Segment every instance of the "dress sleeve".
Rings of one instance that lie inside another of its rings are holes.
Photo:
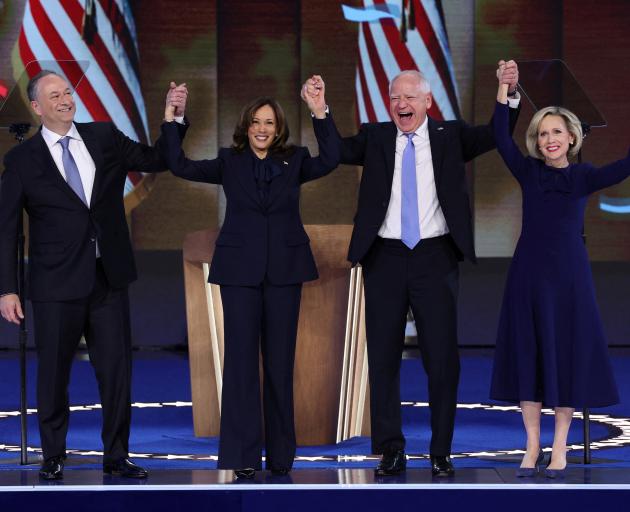
[[[313,180],[326,175],[332,171],[339,165],[341,146],[341,139],[331,115],[323,119],[313,118],[313,123],[314,131],[318,144],[320,154],[316,157],[311,157],[308,153],[302,164],[300,174],[300,182],[302,183]]]
[[[182,140],[179,133],[177,123],[173,122],[164,122],[161,127],[161,142],[159,149],[168,167],[174,175],[192,181],[221,184],[224,165],[223,158],[219,158],[208,160],[191,160],[187,158],[182,148]]]
[[[527,165],[527,160],[522,154],[512,138],[509,131],[509,106],[497,102],[495,106],[495,112],[493,118],[493,128],[497,149],[508,168],[518,181],[521,182],[526,173]]]
[[[594,167],[590,167],[587,171],[586,178],[586,183],[588,194],[616,184],[622,181],[630,175],[630,150],[628,154],[624,159],[622,159],[598,168]]]

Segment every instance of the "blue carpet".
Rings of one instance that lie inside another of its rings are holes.
[[[177,402],[191,402],[188,357],[182,353],[141,351],[134,353],[133,394],[134,407],[130,444],[132,453],[151,455],[137,460],[149,468],[216,469],[217,438],[196,438],[193,433],[191,407]],[[508,452],[524,447],[524,435],[520,413],[502,408],[488,399],[488,393],[492,362],[492,351],[467,349],[462,351],[462,366],[453,454],[459,454],[456,467],[490,467],[515,466]],[[90,363],[82,356],[77,358],[73,367],[70,394],[71,405],[87,407],[72,413],[67,445],[70,450],[78,450],[80,454],[70,456],[67,467],[100,467],[100,456],[89,451],[100,451],[100,409],[88,407],[99,402],[95,378]],[[17,351],[0,352],[0,459],[0,469],[19,469],[19,418],[8,414],[19,409],[19,368]],[[310,468],[343,468],[373,467],[374,460],[345,460],[337,456],[368,456],[370,452],[369,438],[358,437],[335,445],[298,447],[298,455],[310,459],[297,461],[295,467]],[[407,454],[427,454],[430,437],[428,407],[403,405],[404,430],[408,441]],[[616,406],[591,412],[622,418],[630,418],[630,351],[616,348],[613,352],[613,363],[622,402]],[[420,360],[412,358],[403,360],[401,379],[401,397],[404,402],[423,402],[427,400],[426,381]],[[630,438],[616,446],[607,446],[593,450],[593,460],[599,466],[630,467],[630,450],[624,445]],[[619,434],[618,430],[597,421],[591,421],[591,436],[593,441],[601,441]],[[36,364],[33,353],[28,356],[28,408],[35,408],[35,375]],[[553,429],[553,416],[544,415],[542,442],[546,447],[551,444]],[[39,440],[35,415],[29,415],[29,447],[39,447]],[[582,442],[582,421],[574,420],[568,442],[578,444]],[[420,457],[409,460],[409,467],[426,467],[427,461]],[[569,455],[581,457],[581,450],[572,450]],[[37,463],[37,453],[30,453],[29,460]]]

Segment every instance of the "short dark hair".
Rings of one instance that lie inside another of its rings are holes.
[[[39,80],[49,75],[55,75],[64,78],[54,71],[43,69],[30,79],[27,85],[27,94],[29,101],[35,101],[37,94],[37,88]]]
[[[255,114],[262,106],[269,105],[274,112],[276,120],[277,130],[277,134],[269,149],[269,153],[282,153],[291,150],[292,146],[287,143],[289,136],[289,130],[283,110],[279,103],[274,99],[270,97],[259,97],[244,106],[240,114],[239,120],[235,128],[233,136],[233,148],[238,152],[242,152],[249,145],[248,130],[252,123]]]

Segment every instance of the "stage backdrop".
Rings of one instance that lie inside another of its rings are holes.
[[[388,78],[400,68],[421,65],[433,84],[439,110],[431,113],[448,119],[459,115],[472,124],[489,121],[496,91],[495,67],[498,59],[564,59],[608,122],[608,128],[594,130],[585,143],[584,158],[598,165],[626,155],[630,141],[628,96],[630,73],[627,61],[630,50],[630,4],[625,0],[515,0],[508,2],[497,0],[389,0],[205,0],[0,0],[0,95],[6,95],[30,57],[78,58],[86,55],[94,61],[89,74],[101,68],[101,86],[96,75],[88,75],[105,110],[109,109],[108,94],[126,98],[137,130],[131,137],[155,141],[163,114],[164,97],[169,81],[187,82],[190,92],[187,114],[191,124],[184,146],[191,158],[213,158],[219,147],[229,145],[239,110],[246,101],[261,94],[278,97],[287,114],[293,142],[307,146],[316,152],[309,114],[299,98],[299,86],[310,74],[321,74],[327,83],[327,99],[341,134],[354,134],[360,120],[383,119]],[[222,200],[218,187],[187,182],[165,173],[146,181],[136,201],[130,201],[129,221],[136,250],[179,251],[186,232],[219,226]],[[495,154],[488,154],[469,166],[470,186],[473,194],[477,253],[482,257],[511,257],[520,227],[520,195],[516,184]],[[591,199],[585,225],[591,257],[598,261],[630,261],[630,213],[623,213],[630,204],[630,183],[614,187]],[[302,212],[304,223],[351,224],[361,169],[342,165],[335,173],[302,187]],[[524,104],[516,135],[521,144],[532,110]],[[0,131],[0,155],[15,144],[6,131]],[[86,103],[78,119],[99,118]],[[620,214],[603,211],[607,203],[619,206]],[[165,273],[180,271],[163,267]]]

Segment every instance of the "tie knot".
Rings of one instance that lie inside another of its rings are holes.
[[[413,144],[413,138],[415,134],[415,132],[411,132],[413,133],[405,133],[405,135],[408,139],[408,142],[412,144]]]
[[[63,148],[63,149],[67,150],[68,148],[69,142],[71,138],[69,136],[65,136],[61,138],[60,138],[58,142],[60,143]]]

